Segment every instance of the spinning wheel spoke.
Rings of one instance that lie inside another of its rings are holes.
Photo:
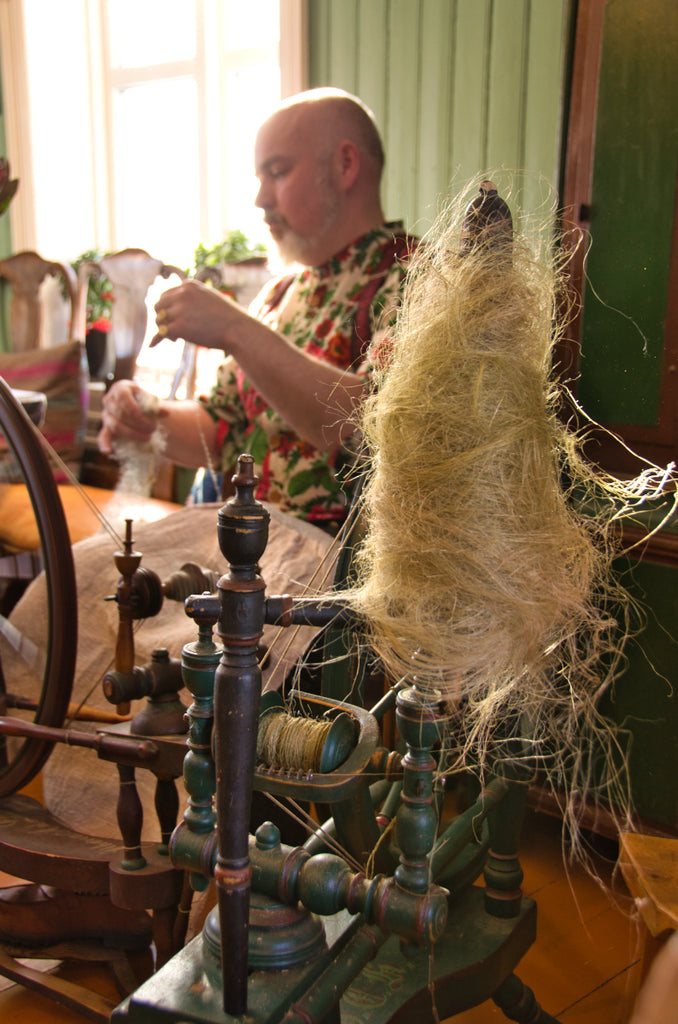
[[[76,654],[77,623],[75,578],[68,531],[54,478],[33,425],[5,383],[0,379],[0,432],[7,448],[7,456],[20,471],[27,489],[40,538],[40,551],[18,559],[19,564],[29,558],[43,567],[45,572],[45,606],[40,631],[45,643],[39,647],[4,617],[0,622],[0,711],[5,719],[20,718],[41,726],[60,727],[65,718],[71,694]],[[6,796],[25,786],[39,771],[50,754],[52,744],[39,737],[15,738],[5,734],[0,739],[0,796]],[[0,488],[8,485],[0,480]]]

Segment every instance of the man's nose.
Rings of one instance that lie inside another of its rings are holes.
[[[255,207],[263,209],[272,205],[271,201],[270,192],[265,183],[262,181],[259,186],[255,200]]]

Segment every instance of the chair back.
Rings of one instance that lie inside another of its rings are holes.
[[[149,289],[158,276],[166,279],[175,273],[182,281],[186,276],[185,271],[154,258],[145,250],[137,248],[128,248],[95,260],[83,262],[78,271],[78,291],[76,321],[78,336],[84,338],[86,331],[87,293],[90,278],[104,276],[111,282],[113,298],[108,349],[100,373],[103,378],[112,375],[114,379],[129,379],[133,377],[137,359],[145,338],[148,318],[146,300]]]
[[[63,286],[66,306],[65,323],[65,336],[57,340],[64,341],[74,338],[76,297],[77,288],[75,275],[70,267],[59,262],[46,260],[34,251],[21,251],[0,261],[0,278],[8,283],[12,291],[9,313],[9,341],[7,348],[16,353],[31,351],[40,347],[42,334],[48,329],[41,293],[42,285],[50,277]]]

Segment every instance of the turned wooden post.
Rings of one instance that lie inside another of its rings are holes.
[[[268,539],[269,513],[253,497],[255,479],[252,456],[240,456],[237,472],[233,479],[237,494],[219,511],[218,535],[221,550],[231,569],[219,581],[220,612],[218,631],[224,645],[224,652],[216,673],[214,696],[216,794],[218,855],[215,869],[221,932],[223,997],[225,1013],[239,1016],[247,1010],[248,926],[251,871],[248,850],[250,812],[256,754],[261,678],[257,655],[257,644],[263,632],[264,618],[265,584],[256,571]]]

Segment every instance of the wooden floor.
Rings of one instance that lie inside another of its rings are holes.
[[[545,1009],[564,1024],[628,1024],[639,972],[639,936],[623,882],[613,877],[615,850],[609,843],[596,851],[595,865],[609,888],[605,890],[580,870],[564,871],[558,822],[542,814],[530,813],[525,829],[522,861],[525,874],[524,891],[537,899],[539,917],[538,940],[521,963],[520,976],[534,990]],[[0,1021],[4,1024],[82,1024],[85,1017],[62,1008],[41,996],[13,985],[0,992]],[[64,978],[80,979],[109,999],[115,999],[115,988],[105,967],[70,965],[59,968]],[[506,1019],[491,1002],[454,1018],[455,1024],[495,1024]],[[0,886],[11,882],[0,873]]]

